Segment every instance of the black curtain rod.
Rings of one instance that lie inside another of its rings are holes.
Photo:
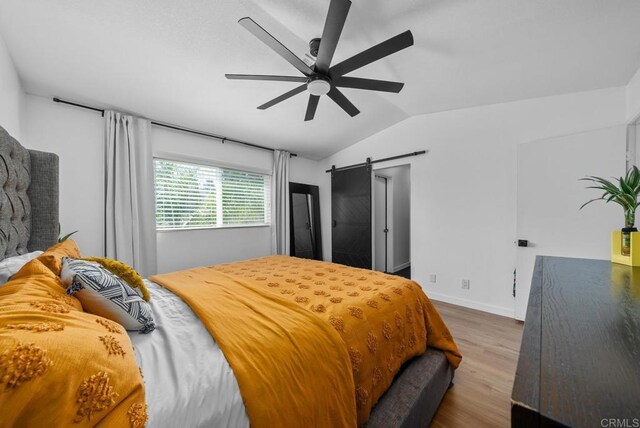
[[[237,140],[213,134],[164,123],[151,120],[150,123],[153,125],[184,132],[207,137],[220,140],[223,144],[227,142],[238,144],[258,149],[274,152],[275,150],[271,148],[255,144]],[[104,116],[105,110],[98,108],[73,102],[60,99],[54,96],[53,101],[59,103],[70,105],[94,111],[99,112]],[[290,153],[290,157],[297,157],[296,153]]]
[[[418,151],[396,156],[381,159],[373,160],[367,157],[367,161],[362,163],[350,165],[348,166],[337,168],[333,165],[331,169],[326,170],[327,173],[332,172],[350,169],[361,167],[377,163],[399,159],[403,158],[416,156],[426,154],[427,152],[426,150]]]

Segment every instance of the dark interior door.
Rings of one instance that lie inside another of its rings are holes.
[[[372,269],[372,240],[371,205],[372,197],[371,172],[370,167],[365,166],[339,171],[332,171],[332,261],[338,263],[356,267]]]

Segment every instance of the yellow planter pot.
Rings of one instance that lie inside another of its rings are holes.
[[[621,253],[622,235],[621,231],[617,230],[612,232],[611,239],[611,262],[632,266],[640,266],[640,232],[631,232],[631,246],[630,255],[626,256]]]

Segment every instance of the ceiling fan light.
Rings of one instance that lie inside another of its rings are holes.
[[[327,80],[316,79],[318,80],[313,80],[307,83],[307,88],[310,94],[316,96],[326,95],[331,89],[331,85]]]

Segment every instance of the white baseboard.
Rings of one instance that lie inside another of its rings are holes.
[[[515,308],[506,308],[477,302],[465,299],[432,292],[426,292],[427,296],[432,300],[439,301],[456,305],[473,309],[482,311],[515,319]]]
[[[410,266],[411,264],[411,262],[409,261],[406,262],[401,264],[394,267],[394,269],[393,273],[397,272],[406,268]]]

